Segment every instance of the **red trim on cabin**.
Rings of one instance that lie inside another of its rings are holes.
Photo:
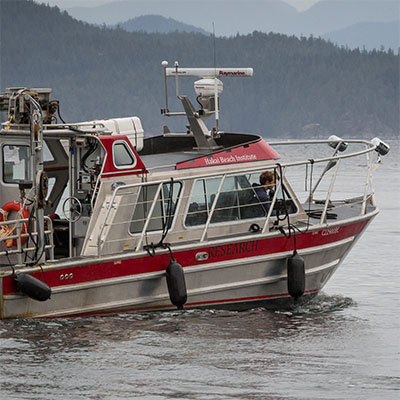
[[[176,168],[177,169],[195,168],[202,167],[250,162],[277,159],[281,156],[267,143],[263,139],[259,139],[258,141],[216,152],[208,155],[177,163]]]
[[[81,283],[158,271],[164,271],[170,262],[169,252],[164,254],[157,254],[153,257],[147,256],[121,260],[116,259],[119,255],[115,255],[116,260],[54,270],[49,270],[44,272],[47,284],[52,287]],[[284,252],[293,251],[293,237],[288,239],[282,236],[272,238],[258,239],[253,236],[249,241],[215,246],[211,246],[181,251],[174,251],[174,257],[183,267],[187,267],[215,262],[227,261]],[[300,250],[336,242],[358,234],[362,232],[371,219],[367,219],[348,225],[324,229],[315,232],[297,233],[296,238],[297,249]],[[3,295],[18,292],[12,276],[3,278]],[[209,256],[207,260],[197,261],[195,257],[198,252],[207,252]],[[43,280],[43,272],[32,273],[38,280]],[[60,280],[60,275],[73,274],[73,278]]]
[[[143,162],[130,141],[126,135],[113,135],[111,136],[100,136],[98,137],[102,144],[106,152],[104,164],[101,177],[103,178],[116,177],[130,175],[136,175],[148,172]],[[113,158],[113,151],[112,153],[113,144],[117,141],[121,141],[125,142],[132,152],[136,159],[136,165],[132,168],[118,168],[114,165]]]

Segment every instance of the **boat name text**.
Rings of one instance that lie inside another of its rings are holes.
[[[335,228],[331,228],[323,230],[322,231],[322,236],[326,236],[328,235],[335,234],[339,233],[340,229],[340,227],[333,227]]]
[[[257,251],[258,241],[252,241],[250,242],[229,244],[221,246],[210,247],[208,253],[210,257],[219,257],[249,253]]]

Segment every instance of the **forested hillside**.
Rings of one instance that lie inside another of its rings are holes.
[[[346,136],[397,136],[399,132],[399,57],[390,52],[370,52],[342,49],[320,39],[287,37],[283,35],[255,33],[247,35],[216,39],[217,59],[218,67],[254,67],[254,78],[225,78],[221,103],[221,128],[227,131],[252,131],[270,137],[324,136],[331,134]],[[213,43],[211,38],[200,34],[190,33],[151,34],[126,32],[121,29],[98,28],[75,20],[65,12],[29,1],[13,1],[1,0],[1,89],[11,86],[52,87],[56,98],[61,99],[63,119],[71,121],[133,115],[140,115],[146,132],[153,134],[160,133],[163,124],[175,125],[171,121],[161,117],[159,109],[163,107],[163,76],[160,62],[165,59],[170,61],[179,60],[182,67],[213,67]],[[180,88],[194,100],[193,79]]]

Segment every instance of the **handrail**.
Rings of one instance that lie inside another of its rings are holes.
[[[342,160],[367,155],[367,165],[369,169],[365,188],[361,196],[356,196],[360,200],[351,204],[361,204],[361,215],[365,214],[366,204],[374,196],[369,194],[369,187],[372,191],[371,178],[371,170],[372,158],[369,154],[377,147],[366,140],[354,140],[345,142],[365,144],[367,148],[347,154],[338,154],[328,157],[282,163],[271,162],[259,163],[255,166],[247,164],[245,169],[242,165],[238,165],[236,170],[231,169],[223,171],[203,168],[193,175],[193,170],[177,179],[182,182],[215,177],[221,177],[221,181],[205,223],[192,227],[199,229],[199,236],[197,240],[205,241],[217,204],[218,197],[222,192],[223,180],[231,176],[252,174],[267,169],[271,170],[276,169],[282,171],[282,176],[278,184],[278,189],[274,195],[266,217],[257,217],[262,219],[263,226],[261,230],[263,234],[267,231],[273,210],[278,198],[278,193],[288,172],[299,166],[334,161],[336,165],[330,178],[330,184],[328,190],[322,189],[326,195],[322,208],[317,208],[322,214],[318,216],[320,224],[324,224],[328,213],[328,209],[334,190],[334,186]],[[155,197],[149,200],[150,209],[139,237],[135,235],[137,241],[136,251],[140,251],[146,231],[151,219],[161,218],[163,217],[151,217],[163,184],[169,182],[170,176],[168,178],[151,180],[146,182],[139,182],[116,187],[113,192],[111,198],[107,199],[107,208],[104,222],[100,228],[98,239],[98,245],[104,245],[102,239],[109,243],[113,242],[126,241],[128,236],[123,239],[103,238],[105,226],[110,226],[130,224],[133,220],[117,222],[112,222],[111,209],[126,206],[133,208],[138,202],[139,191],[136,192],[136,198],[128,203],[116,206],[117,197],[133,196],[132,189],[153,185],[158,187]],[[319,140],[315,141],[279,142],[284,144],[323,143],[332,143],[328,140]],[[187,203],[184,208],[176,209],[175,217],[187,215]],[[348,206],[348,202],[344,201],[342,205],[338,204],[337,209]],[[218,210],[233,208],[228,206],[224,208],[218,207]],[[238,207],[245,207],[251,205],[241,204]],[[343,200],[356,198],[344,197]],[[182,174],[182,169],[175,174]],[[189,199],[191,194],[185,195]],[[174,233],[181,232],[174,229]],[[359,192],[355,189],[354,194]],[[175,177],[173,170],[171,174]],[[240,188],[236,190],[246,190]],[[100,255],[100,246],[98,250]]]
[[[206,236],[208,228],[215,211],[216,207],[221,191],[223,185],[226,177],[226,175],[223,175],[215,196],[211,209],[204,227],[203,231],[201,235],[200,242],[203,242]]]
[[[155,208],[159,196],[162,188],[162,183],[160,183],[157,188],[154,198],[149,211],[148,216],[144,224],[139,241],[137,247],[140,248],[147,230],[149,224],[151,220],[151,217]]]
[[[281,145],[286,145],[313,144],[326,144],[346,142],[347,143],[351,143],[356,144],[354,143],[370,145],[373,150],[377,147],[373,143],[367,140],[363,139],[342,139],[338,140],[324,139],[294,139],[296,140],[276,141],[268,141],[268,144],[272,146]]]
[[[372,147],[348,154],[341,154],[334,156],[315,159],[310,159],[292,162],[284,162],[280,163],[276,162],[270,162],[273,160],[266,160],[265,162],[254,167],[246,167],[245,171],[248,173],[258,171],[263,168],[273,169],[279,166],[284,167],[289,167],[321,163],[333,160],[344,159],[355,157],[374,151],[376,146],[365,140],[358,140],[345,141],[349,143],[369,144]],[[217,171],[211,172],[209,167],[200,168],[205,172],[203,172],[194,176],[199,179],[206,177],[220,176],[222,174],[220,169]],[[124,188],[141,186],[146,183],[141,182],[139,183],[129,184],[122,186],[116,188],[114,192]],[[298,143],[278,142],[274,145],[283,144],[300,144],[307,143],[311,144],[312,142],[301,141]],[[179,176],[179,180],[185,181],[183,180],[193,179],[194,175]],[[165,179],[148,181],[149,184],[157,184],[161,182],[165,182]],[[332,142],[327,140],[323,141],[315,141],[318,143],[330,143]],[[227,167],[239,164],[228,164],[224,167]],[[229,174],[235,174],[235,171],[230,171]],[[178,173],[182,173],[182,170],[177,171]],[[169,172],[174,173],[175,171],[171,171]]]
[[[326,216],[328,207],[332,194],[334,185],[337,175],[337,173],[340,163],[341,160],[339,159],[334,167],[335,171],[331,178],[331,180],[324,205],[323,211],[321,214],[320,222],[321,224],[325,222],[326,222]]]
[[[9,240],[17,239],[17,248],[4,251],[0,251],[0,255],[5,256],[16,254],[18,257],[18,264],[23,266],[22,254],[32,251],[37,249],[34,247],[22,247],[22,238],[27,238],[31,236],[36,237],[40,234],[36,231],[26,233],[22,233],[22,223],[29,223],[29,218],[19,218],[21,219],[8,220],[0,222],[0,226],[12,225],[16,225],[17,232],[16,234],[8,235],[4,237],[0,237],[0,243]],[[44,218],[47,222],[48,228],[44,230],[44,234],[48,236],[49,243],[44,246],[44,250],[49,250],[49,260],[52,261],[54,260],[54,240],[53,233],[54,233],[52,221],[50,217],[46,216]]]
[[[373,194],[372,187],[372,164],[371,155],[372,154],[368,153],[366,155],[368,167],[366,183],[365,183],[363,200],[362,207],[362,214],[365,214],[366,210],[366,206],[368,193],[368,188],[371,188],[372,194],[372,199],[373,203],[375,203],[374,192]]]
[[[274,194],[273,198],[270,205],[266,219],[263,226],[262,233],[265,233],[268,226],[269,221],[273,211],[277,198],[277,196],[282,187],[283,176],[284,178],[285,174],[284,171],[285,173],[286,168],[283,168],[282,171],[282,177],[280,177],[278,187]]]

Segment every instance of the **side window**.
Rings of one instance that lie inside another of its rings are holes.
[[[52,177],[51,177],[49,178],[48,179],[48,193],[46,199],[47,200],[48,200],[51,193],[53,189],[56,182],[56,179]]]
[[[174,182],[172,186],[168,183],[164,183],[155,204],[155,207],[151,216],[147,231],[156,231],[163,230],[166,225],[171,226],[175,213],[182,186],[181,182]],[[131,221],[129,230],[131,234],[141,233],[147,219],[156,194],[157,193],[158,185],[149,185],[141,187],[137,200],[135,209]]]
[[[193,190],[189,200],[189,206],[185,221],[185,226],[191,226],[204,225],[207,220],[219,186],[221,178],[211,178],[209,179],[200,179],[195,182]]]
[[[133,168],[136,164],[136,158],[126,143],[121,141],[122,142],[115,142],[113,145],[113,157],[114,163],[117,168]]]
[[[290,195],[288,191],[284,185],[280,186],[280,187],[276,197],[276,202],[274,206],[273,216],[278,215],[284,215],[287,211],[290,215],[297,212],[297,208]],[[264,190],[260,183],[259,179],[261,172],[249,175],[248,179],[256,193],[260,191]],[[275,176],[275,184],[273,188],[268,192],[268,196],[269,200],[267,203],[262,203],[263,209],[264,207],[266,212],[268,210],[275,192],[279,186],[280,181],[279,176]],[[259,195],[256,196],[259,198]]]
[[[239,198],[238,183],[236,177],[226,177],[223,183],[211,221],[211,223],[215,223],[229,221],[239,220]]]
[[[226,222],[258,217],[265,217],[266,213],[249,181],[249,176],[243,175],[226,177],[220,191],[216,205],[211,219],[211,223],[217,223]],[[185,226],[191,226],[204,225],[206,222],[215,199],[222,178],[213,178],[211,179],[203,179],[197,180],[189,200],[189,206],[185,221]]]
[[[256,191],[255,187],[259,185],[258,183],[254,183],[249,175],[240,175],[236,177],[238,184],[239,190],[238,195],[239,201],[239,205],[240,219],[248,219],[253,218],[266,217],[267,213],[266,210],[261,203]]]
[[[30,155],[29,146],[21,145],[4,145],[2,149],[3,169],[3,181],[6,183],[17,183],[20,181],[28,181],[32,179],[31,165],[30,160]]]
[[[231,176],[226,177],[221,188],[210,223],[217,223],[235,221],[256,218],[265,218],[269,210],[277,185],[267,192],[259,182],[260,173]],[[214,178],[210,179],[200,179],[196,181],[191,195],[189,201],[189,206],[185,220],[185,225],[189,227],[192,226],[204,225],[208,218],[213,204],[222,178]],[[277,196],[277,200],[272,214],[273,216],[286,214],[286,211],[294,214],[297,210],[295,204],[290,197],[289,193],[286,188],[281,188]],[[263,197],[262,190],[266,191]]]
[[[44,162],[49,162],[54,161],[54,159],[53,155],[50,150],[48,144],[46,140],[44,141],[43,142],[43,156]]]

